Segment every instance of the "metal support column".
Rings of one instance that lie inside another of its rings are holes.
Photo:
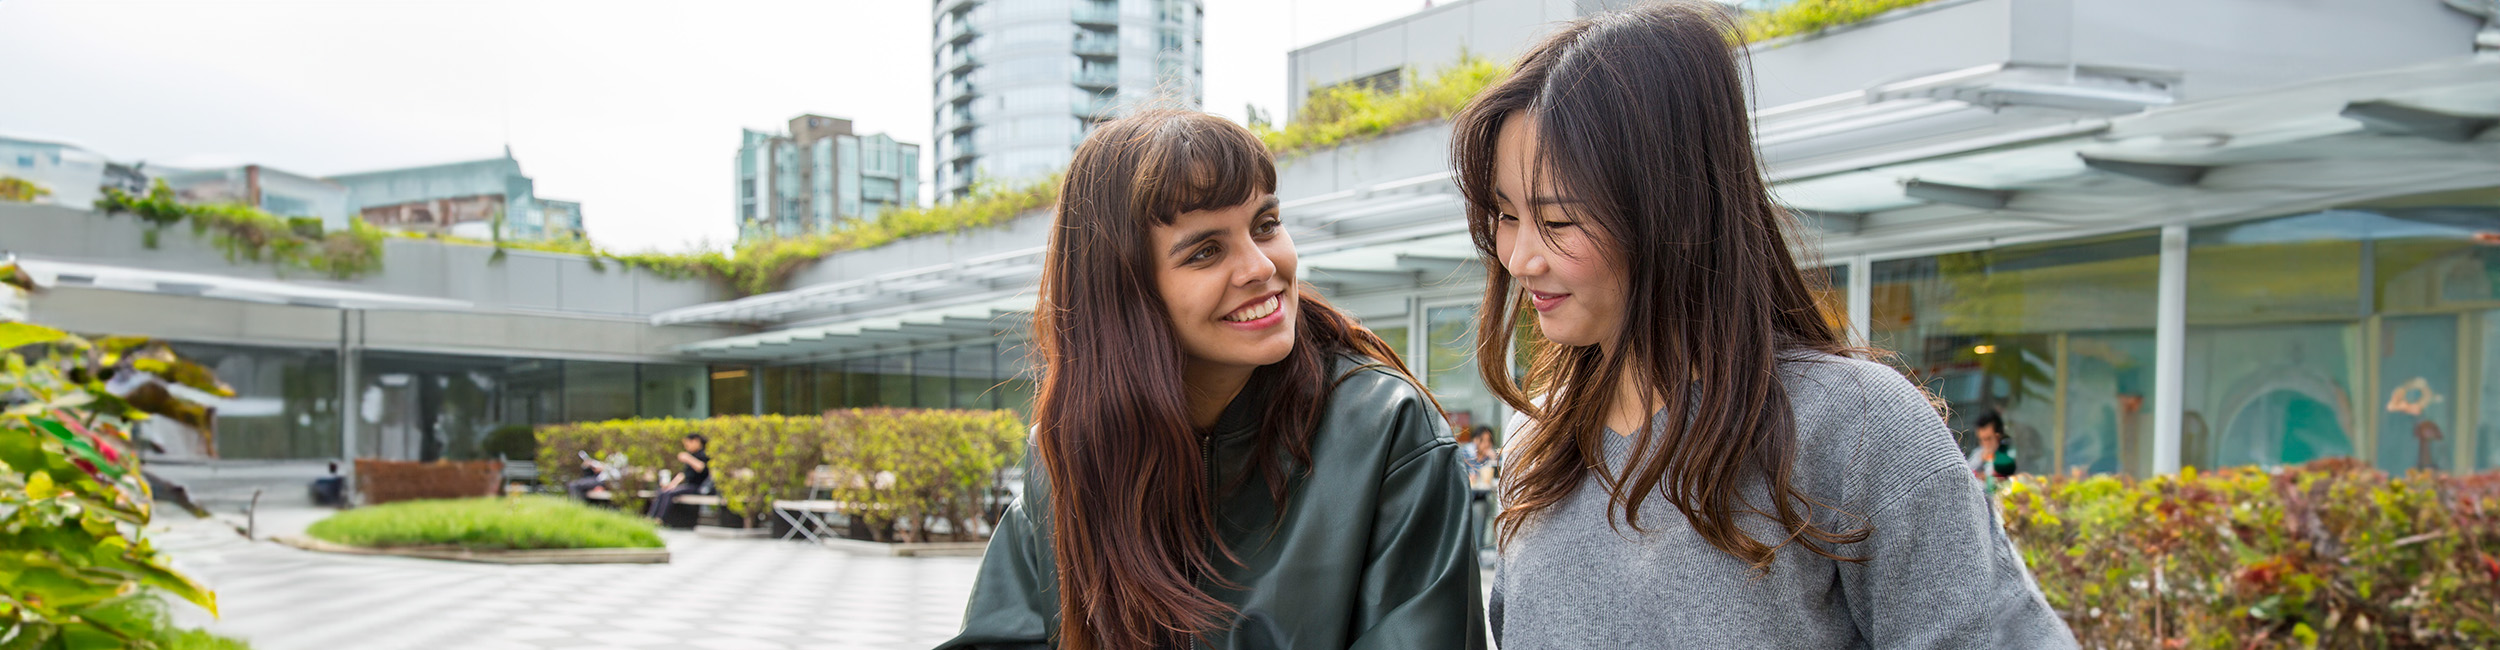
[[[1850,332],[1856,344],[1863,346],[1872,345],[1871,322],[1871,292],[1872,286],[1871,261],[1868,255],[1861,254],[1853,257],[1848,261],[1849,277],[1846,299]]]
[[[2181,468],[2187,295],[2188,227],[2181,224],[2164,226],[2162,231],[2158,274],[2154,403],[2155,422],[2151,474],[2174,474]]]

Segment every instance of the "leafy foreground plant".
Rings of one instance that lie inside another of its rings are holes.
[[[649,521],[616,511],[594,508],[551,496],[518,496],[400,502],[342,512],[314,524],[305,531],[312,537],[333,543],[376,548],[433,547],[449,546],[475,550],[618,548],[658,548],[664,546]]]
[[[2298,647],[2451,648],[2500,646],[2500,485],[2500,472],[2458,477],[2418,471],[2396,479],[2348,459],[2332,459],[2269,473],[2253,467],[2140,479],[2111,476],[2024,477],[2010,483],[2001,496],[2006,526],[2049,598],[2088,648],[2229,648]]]
[[[212,395],[233,395],[204,368],[175,356],[163,344],[131,336],[89,340],[57,330],[16,321],[0,321],[0,648],[54,649],[203,647],[205,636],[171,629],[162,598],[170,594],[216,613],[215,595],[194,580],[169,568],[162,554],[141,533],[151,520],[151,495],[130,433],[135,422],[152,417],[172,417],[207,429],[206,410],[175,397],[161,382],[172,381]],[[0,261],[0,293],[35,290],[11,261]]]

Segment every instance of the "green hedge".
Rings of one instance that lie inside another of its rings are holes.
[[[2355,647],[2415,648],[2500,646],[2500,511],[2500,472],[2458,477],[2420,471],[2395,479],[2343,458],[2268,473],[2248,467],[2137,480],[2113,475],[2028,477],[2009,483],[2000,496],[2006,525],[2054,607],[2066,618],[2086,647],[2135,648]]]
[[[828,432],[825,457],[838,476],[848,477],[833,498],[864,506],[860,514],[882,540],[894,521],[916,522],[920,531],[931,521],[947,521],[956,541],[967,539],[968,523],[982,515],[984,499],[997,471],[1019,460],[1027,428],[1012,411],[957,411],[890,409],[859,409],[827,413]],[[914,541],[930,541],[925,534]]]
[[[959,533],[979,511],[980,493],[995,472],[1018,461],[1025,427],[1011,411],[864,409],[832,412],[824,416],[734,416],[699,420],[655,419],[548,425],[537,430],[540,476],[552,485],[577,477],[578,451],[600,458],[622,452],[631,466],[615,495],[620,508],[640,507],[636,492],[651,487],[652,469],[677,467],[674,457],[685,434],[700,433],[708,438],[715,485],[733,513],[762,516],[772,500],[806,498],[810,472],[827,465],[844,486],[831,496],[858,506],[850,513],[883,537],[896,521],[948,521]],[[875,478],[887,472],[893,477],[882,483]]]

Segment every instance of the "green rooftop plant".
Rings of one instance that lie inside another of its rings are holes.
[[[1278,157],[1282,157],[1381,135],[1419,123],[1450,118],[1463,108],[1476,94],[1509,75],[1507,66],[1477,56],[1463,55],[1457,63],[1426,76],[1409,73],[1397,90],[1390,91],[1359,85],[1342,85],[1315,90],[1283,130],[1256,123],[1250,126]]]
[[[177,356],[164,344],[138,337],[86,338],[32,323],[0,320],[0,647],[54,650],[97,648],[157,649],[200,646],[208,637],[184,634],[168,623],[164,598],[180,598],[215,613],[218,605],[212,591],[169,566],[165,556],[144,534],[152,520],[152,497],[132,434],[136,422],[164,416],[206,431],[211,425],[205,410],[168,390],[168,382],[220,397],[234,394],[207,369]],[[0,262],[0,292],[35,291],[36,286],[8,260]]]
[[[1748,12],[1744,18],[1741,29],[1745,42],[1756,42],[1791,35],[1812,33],[1833,27],[1860,22],[1890,11],[1929,3],[1936,0],[1798,0],[1768,11]]]
[[[29,180],[12,176],[0,176],[0,201],[29,202],[51,195],[51,191],[39,184]]]
[[[1394,91],[1357,84],[1346,84],[1313,90],[1303,107],[1283,129],[1272,128],[1254,109],[1250,126],[1279,158],[1374,137],[1421,123],[1451,118],[1482,90],[1508,76],[1508,65],[1466,54],[1455,64],[1424,76],[1409,72]],[[1795,34],[1803,34],[1861,21],[1892,10],[1924,4],[1935,0],[1801,0],[1772,10],[1746,13],[1741,26],[1742,41],[1753,42]]]
[[[829,232],[788,238],[761,239],[740,243],[728,252],[605,254],[599,255],[670,277],[710,276],[718,278],[741,296],[781,289],[792,275],[827,255],[842,251],[872,248],[906,238],[1003,224],[1019,216],[1047,208],[1056,199],[1059,179],[1055,176],[1022,186],[979,185],[967,198],[937,205],[887,211],[875,217],[845,222]]]
[[[250,206],[234,203],[180,204],[165,181],[158,178],[145,196],[133,196],[117,188],[105,187],[94,208],[107,214],[132,213],[152,224],[146,244],[154,248],[158,232],[174,224],[188,222],[194,235],[211,237],[230,260],[269,261],[322,273],[343,280],[379,269],[384,232],[357,219],[350,218],[348,230],[324,234],[318,221],[299,217],[281,217]]]
[[[673,279],[713,278],[741,296],[782,289],[792,275],[825,256],[842,251],[872,248],[905,238],[1003,224],[1019,216],[1047,208],[1057,196],[1057,176],[1020,186],[979,185],[969,197],[945,204],[888,211],[871,218],[848,221],[829,232],[743,242],[725,251],[614,253],[581,239],[535,240],[476,240],[454,236],[385,231],[352,217],[345,232],[323,233],[317,220],[277,216],[249,206],[231,203],[183,204],[160,178],[145,195],[135,196],[115,188],[104,188],[94,208],[107,214],[131,213],[156,226],[147,232],[147,245],[153,249],[162,228],[188,221],[196,235],[211,236],[230,260],[271,261],[347,280],[377,270],[382,262],[382,241],[393,236],[495,248],[499,261],[504,250],[523,250],[582,256],[600,271],[608,260]]]
[[[313,524],[305,532],[312,537],[337,544],[375,548],[447,546],[476,550],[619,548],[659,548],[664,546],[649,521],[617,511],[590,507],[557,496],[523,496],[404,501],[340,512]]]

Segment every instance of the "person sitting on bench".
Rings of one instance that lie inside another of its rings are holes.
[[[604,488],[622,475],[623,458],[622,454],[612,454],[610,459],[604,461],[593,458],[583,451],[576,451],[581,464],[581,477],[567,483],[567,491],[575,501],[590,502],[593,492]],[[601,496],[602,501],[608,497]]]
[[[704,493],[710,489],[710,458],[706,452],[707,439],[700,434],[688,434],[681,441],[685,450],[676,456],[683,463],[684,469],[670,478],[653,497],[648,515],[654,519],[662,518],[677,497]]]

